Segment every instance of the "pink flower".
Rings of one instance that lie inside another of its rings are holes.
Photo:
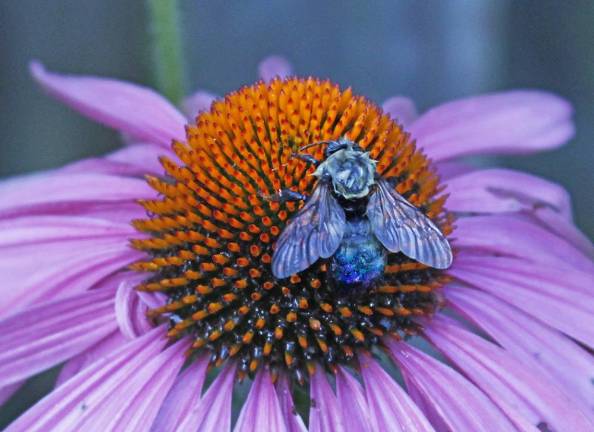
[[[236,431],[500,431],[529,430],[592,431],[594,362],[587,347],[594,347],[593,246],[573,225],[569,198],[563,188],[544,179],[508,169],[478,169],[460,158],[484,154],[522,154],[560,147],[573,135],[572,106],[558,97],[541,91],[513,91],[474,97],[441,105],[418,116],[411,100],[399,97],[389,99],[382,108],[408,131],[433,164],[429,166],[398,127],[376,113],[374,106],[324,82],[296,80],[255,87],[229,96],[207,113],[216,96],[200,91],[183,104],[187,117],[150,89],[114,80],[53,74],[35,62],[31,73],[46,91],[79,112],[126,135],[127,146],[104,157],[81,161],[53,171],[8,180],[0,184],[0,272],[3,282],[0,304],[0,397],[4,402],[29,377],[64,362],[55,389],[9,426],[8,431],[77,430]],[[254,239],[273,229],[275,219],[240,200],[246,211],[224,210],[223,201],[231,206],[234,189],[251,188],[249,182],[274,182],[276,168],[259,178],[264,165],[277,166],[266,133],[288,139],[325,133],[315,111],[336,119],[336,134],[343,118],[346,134],[361,128],[362,142],[384,127],[387,138],[398,135],[403,153],[384,157],[396,147],[379,145],[377,159],[402,161],[403,189],[419,183],[409,198],[425,204],[444,229],[454,229],[450,237],[456,253],[452,267],[440,273],[403,260],[393,274],[426,275],[386,290],[385,299],[401,298],[402,304],[368,305],[317,298],[327,290],[319,280],[295,278],[284,294],[298,302],[287,306],[259,276],[268,271],[266,254]],[[308,427],[294,407],[293,389],[299,379],[308,384],[311,403]],[[238,378],[254,377],[237,421],[232,425],[231,399]],[[260,76],[267,81],[290,74],[290,65],[283,58],[269,58],[260,65]],[[231,149],[243,135],[251,137],[237,154],[217,153],[215,144],[196,147],[209,130]],[[322,98],[337,98],[327,111],[308,96],[319,89]],[[441,190],[429,167],[437,169],[450,197],[439,201]],[[243,159],[216,174],[216,163],[235,160],[239,153]],[[212,383],[204,388],[207,369],[221,366]],[[232,266],[223,249],[244,253]],[[244,184],[225,176],[245,168]],[[192,258],[181,259],[182,245],[194,245]],[[242,322],[242,306],[260,311]],[[425,304],[435,292],[443,298],[440,305]],[[192,168],[191,163],[202,154],[213,156]],[[405,385],[393,379],[393,365],[399,370]],[[213,173],[210,185],[197,168]],[[196,290],[179,295],[181,287],[197,285]],[[250,281],[243,282],[244,264],[250,268]],[[266,109],[274,123],[256,115]],[[170,213],[194,201],[195,208]],[[215,128],[224,122],[229,126],[218,134]],[[274,329],[274,339],[266,339],[268,329]],[[241,230],[244,244],[234,240]],[[216,234],[204,235],[210,225]]]

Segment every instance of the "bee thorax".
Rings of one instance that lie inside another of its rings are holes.
[[[326,178],[331,180],[334,192],[339,196],[349,199],[361,198],[370,194],[370,187],[375,183],[375,167],[376,161],[372,160],[367,153],[349,147],[331,154],[318,168],[314,174],[321,178]]]

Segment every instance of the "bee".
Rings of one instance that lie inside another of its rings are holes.
[[[354,142],[343,137],[336,141],[326,141],[305,145],[293,156],[317,166],[313,175],[318,178],[310,197],[285,189],[268,198],[280,201],[292,201],[305,200],[305,204],[290,221],[279,236],[272,259],[272,273],[279,280],[307,269],[319,259],[329,259],[328,277],[340,289],[369,288],[383,275],[388,253],[401,253],[421,263],[437,269],[446,269],[452,264],[452,252],[448,241],[435,224],[417,208],[396,192],[387,179],[381,177],[376,170],[376,162]],[[306,148],[327,143],[323,162],[317,161],[313,156],[301,153]]]

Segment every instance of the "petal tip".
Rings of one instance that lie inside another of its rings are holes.
[[[271,80],[276,77],[283,78],[293,73],[292,66],[290,62],[284,57],[279,55],[272,55],[265,58],[260,62],[258,66],[258,70],[260,78],[267,82]]]
[[[43,63],[36,59],[32,59],[29,63],[28,66],[29,72],[35,81],[41,81],[43,78],[47,73],[47,72]]]

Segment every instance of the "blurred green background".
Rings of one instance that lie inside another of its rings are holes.
[[[442,102],[468,95],[512,88],[543,88],[568,98],[576,108],[577,135],[569,145],[559,150],[531,157],[501,158],[500,163],[547,177],[564,185],[572,193],[577,224],[592,237],[594,233],[594,150],[594,1],[588,0],[564,2],[549,0],[369,1],[232,1],[181,1],[189,91],[199,88],[222,94],[255,80],[258,61],[269,54],[282,54],[293,62],[296,74],[330,78],[380,103],[396,93],[414,98],[421,110]],[[2,111],[0,118],[0,178],[59,166],[67,162],[118,148],[119,135],[85,119],[44,95],[30,79],[26,64],[35,57],[56,71],[107,76],[152,85],[145,2],[138,0],[64,1],[3,0],[0,4],[0,96]],[[0,411],[0,426],[38,396],[52,376],[45,376],[28,385]]]

